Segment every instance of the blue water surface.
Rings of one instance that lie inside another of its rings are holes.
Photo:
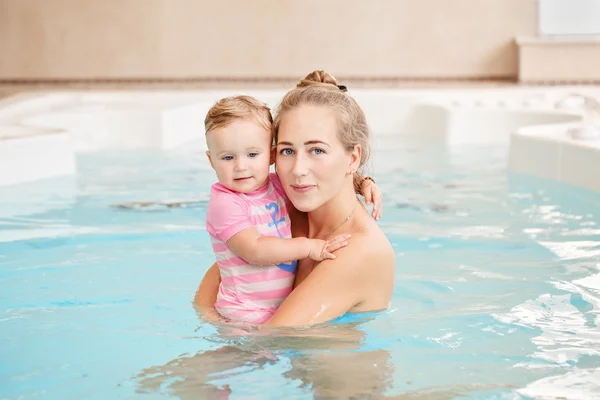
[[[314,328],[262,332],[211,325],[200,320],[190,301],[205,271],[213,261],[209,238],[203,226],[210,185],[215,181],[199,143],[176,150],[93,153],[78,156],[78,175],[0,189],[0,399],[225,398],[237,399],[386,398],[457,398],[464,399],[593,398],[600,387],[600,331],[597,326],[600,301],[600,195],[580,189],[506,172],[507,148],[500,146],[446,148],[392,136],[377,136],[371,169],[384,194],[384,217],[379,223],[396,250],[396,284],[390,308],[380,313],[346,316]],[[145,206],[132,206],[133,201],[156,202]]]

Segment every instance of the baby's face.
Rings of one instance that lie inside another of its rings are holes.
[[[268,179],[271,156],[272,133],[253,120],[246,118],[237,120],[226,126],[209,132],[207,136],[208,150],[207,154],[220,183],[229,189],[241,193],[248,193],[260,188],[266,183]]]

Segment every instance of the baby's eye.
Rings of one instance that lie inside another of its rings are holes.
[[[318,155],[324,154],[326,152],[322,149],[320,148],[315,148],[311,149],[311,152],[313,152],[313,154]]]
[[[289,148],[284,148],[280,150],[280,154],[285,155],[283,156],[288,156],[292,154],[293,154],[293,150]]]
[[[253,152],[251,153],[250,154],[249,152],[248,157],[253,158],[259,155],[257,154],[259,153]]]
[[[222,160],[229,161],[233,160],[233,156],[226,156],[222,157]]]

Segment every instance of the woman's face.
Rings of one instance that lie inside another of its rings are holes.
[[[287,112],[283,117],[279,125],[276,161],[276,169],[286,193],[291,201],[298,210],[308,212],[318,208],[336,196],[341,190],[345,182],[345,178],[352,168],[358,168],[358,162],[344,148],[337,136],[337,123],[334,111],[326,107],[309,105],[304,105]]]

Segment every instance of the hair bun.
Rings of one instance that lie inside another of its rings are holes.
[[[346,86],[342,85],[338,85],[336,78],[330,74],[322,70],[315,70],[309,74],[297,84],[297,88],[298,87],[319,86],[324,87],[336,88],[345,93],[347,90]]]

